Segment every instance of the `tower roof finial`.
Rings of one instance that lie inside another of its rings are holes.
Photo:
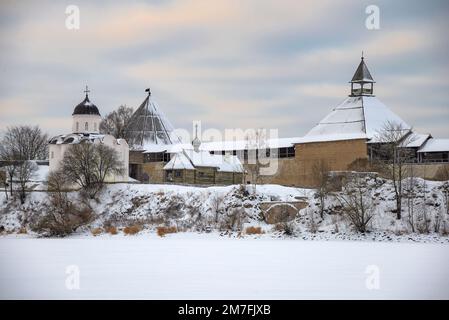
[[[363,61],[364,57],[364,51],[362,50],[361,58]]]
[[[201,144],[201,141],[198,137],[198,123],[196,123],[195,126],[195,137],[192,142],[193,147],[195,152],[199,152],[199,148]]]
[[[150,88],[148,88],[144,91],[149,93],[147,94],[150,96],[151,96],[151,92]]]
[[[88,89],[88,85],[86,85],[86,87],[84,91],[86,95],[86,99],[88,97],[88,93],[91,91]]]

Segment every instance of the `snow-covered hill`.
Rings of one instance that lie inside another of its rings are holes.
[[[130,184],[116,184],[108,185],[98,199],[89,202],[95,217],[91,223],[78,229],[77,234],[92,235],[92,230],[96,228],[102,231],[105,225],[117,227],[120,232],[125,226],[138,225],[143,232],[154,232],[158,226],[174,226],[180,232],[213,232],[235,236],[245,236],[246,228],[252,226],[261,228],[263,234],[254,237],[296,237],[300,239],[363,239],[385,241],[403,240],[448,242],[449,217],[445,212],[445,204],[440,182],[417,180],[416,184],[417,196],[414,203],[414,224],[424,228],[411,228],[406,201],[404,200],[402,220],[397,220],[393,210],[395,206],[392,184],[382,179],[372,196],[372,201],[375,207],[373,219],[368,224],[369,233],[363,234],[357,233],[348,218],[340,212],[339,203],[334,196],[328,196],[324,218],[320,218],[317,200],[314,196],[316,190],[270,185],[258,185],[254,193],[253,186],[199,187],[168,185]],[[25,204],[21,205],[17,202],[6,202],[4,193],[0,197],[0,225],[4,227],[6,233],[17,233],[25,228],[29,234],[34,235],[30,227],[37,218],[49,210],[46,192],[33,192],[28,197]],[[274,224],[267,224],[259,204],[270,201],[283,202],[297,201],[302,198],[309,203],[307,207],[299,211],[296,218],[290,222]],[[78,194],[74,192],[69,195],[76,202]]]

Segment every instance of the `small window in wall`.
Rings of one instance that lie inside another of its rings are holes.
[[[145,154],[145,162],[160,162],[168,160],[167,163],[169,160],[169,154],[163,153],[165,152],[161,152],[159,153],[149,153]]]
[[[175,170],[175,177],[176,177],[178,178],[182,176],[182,171],[180,170]]]
[[[79,122],[76,122],[76,132],[79,132]]]
[[[94,126],[94,131],[97,131],[97,124],[95,121]]]
[[[88,122],[85,122],[85,130],[88,131]]]
[[[51,157],[53,160],[54,156],[54,151],[52,151],[51,153]]]
[[[283,158],[294,157],[295,155],[295,151],[294,147],[290,147],[286,148],[279,148],[279,158]]]

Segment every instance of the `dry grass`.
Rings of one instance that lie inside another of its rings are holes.
[[[257,227],[251,226],[246,228],[245,233],[248,235],[258,234],[262,234],[264,233],[262,229],[260,228],[262,227]]]
[[[27,230],[26,227],[21,227],[18,231],[17,233],[20,234],[27,234]]]
[[[157,227],[157,234],[161,237],[165,236],[165,234],[174,233],[178,232],[176,227],[167,227],[161,226],[163,227]]]
[[[283,223],[276,223],[274,226],[274,230],[277,231],[282,232],[284,231],[284,227]]]
[[[116,227],[114,226],[107,226],[109,227],[105,227],[105,232],[106,232],[112,235],[116,235],[118,232]]]
[[[140,232],[141,230],[141,226],[137,225],[132,225],[124,228],[123,231],[126,235],[134,235]]]
[[[98,227],[93,229],[92,228],[91,232],[93,236],[96,236],[102,233],[103,231],[103,229]]]

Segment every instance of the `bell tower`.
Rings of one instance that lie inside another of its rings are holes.
[[[364,61],[363,52],[362,53],[361,60],[350,83],[351,83],[351,92],[350,96],[373,96],[373,86],[375,82],[370,73]]]

